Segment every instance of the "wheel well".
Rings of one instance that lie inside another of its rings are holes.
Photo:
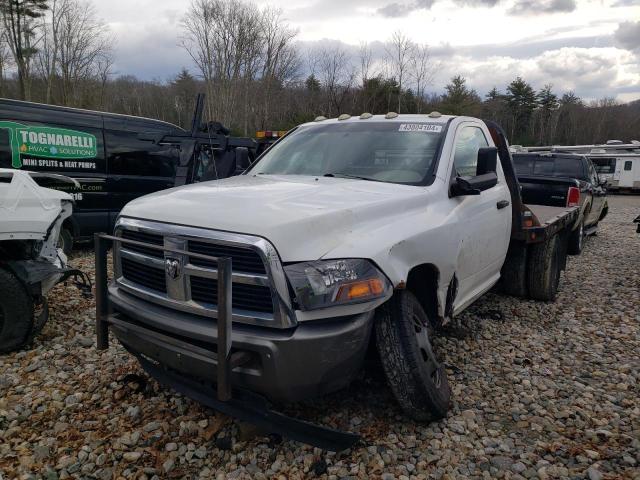
[[[439,270],[432,264],[422,264],[411,269],[408,276],[407,283],[407,290],[411,291],[416,297],[429,317],[434,321],[439,321],[438,306],[438,298],[437,294],[438,290],[439,274]]]

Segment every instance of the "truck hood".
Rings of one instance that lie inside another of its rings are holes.
[[[135,218],[260,236],[272,242],[285,262],[320,259],[335,248],[349,241],[358,230],[372,235],[376,225],[387,224],[395,217],[406,214],[417,208],[426,209],[428,195],[424,187],[409,186],[363,180],[306,176],[244,175],[217,181],[201,183],[158,192],[132,201],[122,211],[123,216]],[[366,256],[366,252],[359,252],[354,246],[354,256]]]

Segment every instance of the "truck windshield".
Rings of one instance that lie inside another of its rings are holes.
[[[532,155],[514,155],[513,158],[517,175],[551,176],[556,177],[582,178],[586,175],[583,170],[582,161],[580,158],[557,157],[544,157]]]
[[[364,121],[356,123],[348,122],[300,127],[271,148],[248,173],[256,174],[295,175],[348,177],[356,177],[360,179],[412,185],[424,183],[432,171],[440,142],[443,126],[438,124],[383,122]]]

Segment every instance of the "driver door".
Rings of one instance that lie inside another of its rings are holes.
[[[477,194],[452,198],[457,203],[456,208],[461,231],[461,241],[456,272],[459,283],[459,290],[455,307],[465,307],[492,286],[499,278],[501,268],[505,260],[510,238],[511,226],[511,216],[510,195],[499,160],[496,170],[498,184]],[[478,149],[489,146],[488,137],[479,125],[471,123],[463,123],[457,128],[452,161],[455,176],[472,177],[477,174]]]

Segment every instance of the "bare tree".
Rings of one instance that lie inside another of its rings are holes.
[[[361,80],[363,87],[369,78],[376,75],[372,73],[373,66],[373,58],[372,51],[370,45],[366,42],[361,42],[359,49],[360,75]]]
[[[213,82],[215,74],[216,62],[215,54],[216,34],[211,27],[214,22],[214,3],[210,0],[193,0],[189,9],[182,22],[182,26],[184,31],[180,40],[180,44],[187,52],[194,62],[202,77],[205,83],[207,96],[207,103],[210,117],[212,117],[213,111]]]
[[[275,87],[281,86],[295,76],[300,64],[300,60],[296,49],[293,43],[298,32],[290,27],[283,21],[282,10],[268,7],[262,11],[262,30],[263,58],[262,79],[264,86],[264,108],[261,127],[267,127],[266,122],[270,115],[270,109],[273,102],[272,94]]]
[[[428,45],[422,44],[423,45],[418,45],[414,48],[410,63],[411,75],[415,83],[415,88],[417,108],[417,113],[422,113],[422,107],[424,100],[425,88],[433,82],[435,71],[435,66],[431,59]]]
[[[41,26],[42,34],[41,46],[37,54],[37,60],[36,65],[38,72],[45,82],[46,86],[45,103],[51,103],[52,99],[52,92],[54,80],[57,72],[57,61],[59,56],[61,23],[65,17],[62,13],[70,7],[70,0],[51,0],[48,11]]]
[[[7,71],[11,56],[9,48],[7,42],[6,33],[4,30],[2,23],[0,23],[0,96],[4,96],[6,87],[6,79]]]
[[[93,5],[77,0],[63,0],[65,6],[59,12],[57,67],[60,75],[62,103],[66,105],[75,105],[79,103],[83,92],[79,87],[80,81],[98,76],[100,69],[104,69],[104,63],[106,59],[110,58],[113,41],[108,32],[106,25],[97,19]]]
[[[404,87],[406,79],[415,51],[415,45],[405,34],[400,31],[395,31],[386,46],[386,51],[388,60],[393,73],[398,83],[399,90],[398,99],[398,113],[401,113],[403,87]]]
[[[194,0],[182,23],[184,31],[180,43],[189,53],[206,85],[209,101],[209,116],[225,123],[232,123],[239,119],[243,126],[243,132],[248,133],[250,117],[259,117],[255,119],[264,126],[276,102],[275,92],[293,78],[299,67],[299,58],[293,43],[297,32],[289,27],[282,17],[281,10],[266,7],[262,11],[253,3],[240,0]]]
[[[29,100],[30,94],[30,74],[32,60],[37,51],[36,47],[38,43],[38,21],[44,14],[47,8],[47,0],[0,0],[0,14],[9,48],[13,57],[14,62],[17,68],[20,98]]]
[[[327,113],[330,115],[333,111],[337,114],[344,113],[342,110],[345,100],[353,85],[356,75],[353,66],[349,61],[347,53],[339,46],[331,49],[323,49],[320,53],[320,79],[322,84],[326,91],[327,97]]]

